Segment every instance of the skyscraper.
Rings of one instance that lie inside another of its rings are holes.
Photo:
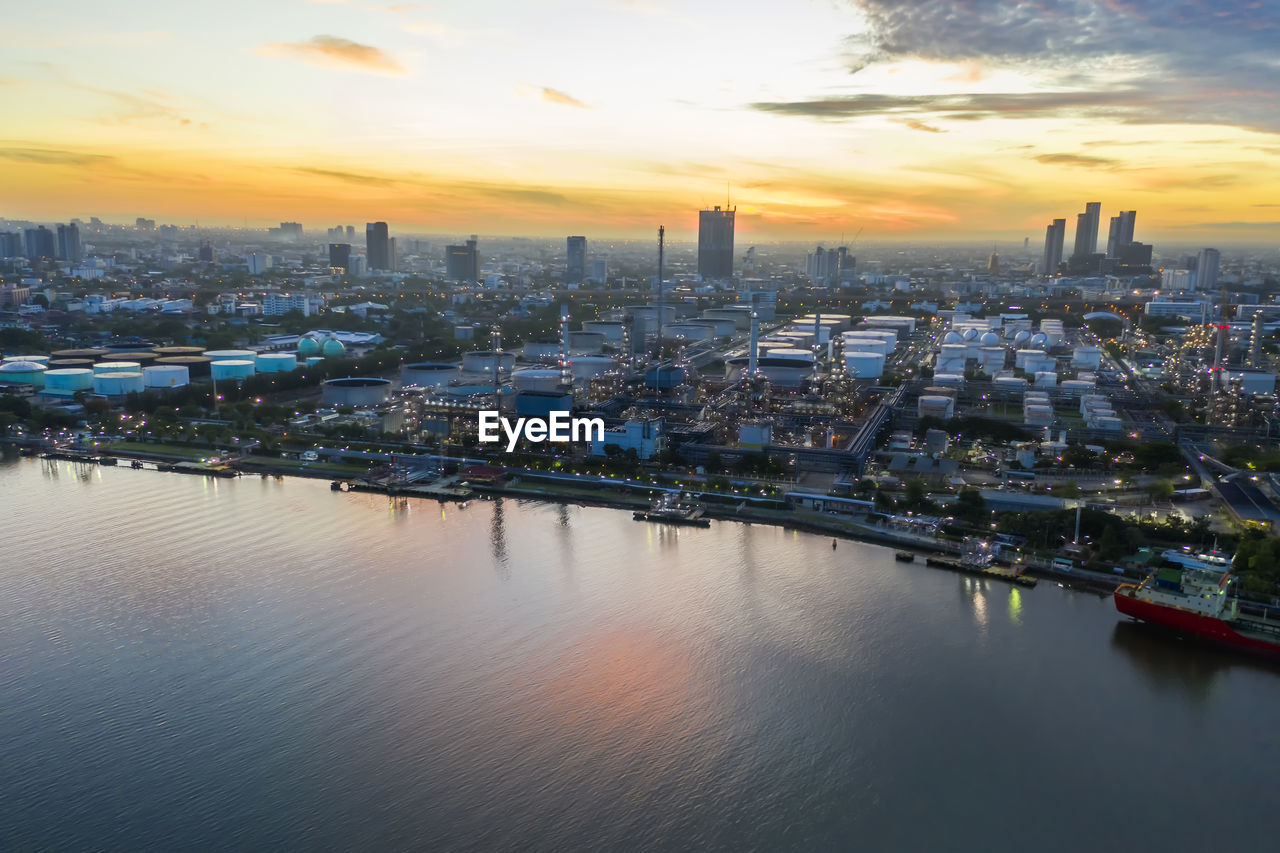
[[[1100,222],[1100,202],[1088,202],[1084,213],[1078,214],[1073,257],[1083,259],[1096,253],[1098,233]]]
[[[1043,275],[1055,275],[1061,263],[1065,238],[1065,219],[1055,219],[1046,229],[1046,233],[1042,263]]]
[[[724,209],[716,205],[713,209],[700,211],[699,222],[698,261],[698,273],[705,279],[724,279],[731,278],[733,274],[734,225],[736,208]]]
[[[1136,211],[1122,211],[1120,214],[1111,218],[1109,232],[1106,256],[1113,258],[1118,257],[1120,248],[1127,244],[1134,242],[1134,235],[1136,216]]]
[[[330,243],[328,249],[329,262],[328,264],[330,268],[340,269],[345,272],[349,269],[351,245],[346,243]]]
[[[1220,258],[1220,252],[1212,248],[1205,248],[1199,253],[1196,271],[1196,289],[1203,291],[1209,291],[1215,289],[1218,285]]]
[[[78,226],[73,223],[66,225],[61,224],[57,225],[57,255],[60,260],[64,260],[70,263],[79,263],[82,258],[81,244]]]
[[[586,273],[586,236],[568,236],[567,241],[567,262],[564,283],[582,283]]]
[[[446,270],[446,279],[454,281],[468,281],[475,282],[479,280],[478,237],[474,235],[462,245],[448,245],[445,250]]]
[[[23,244],[21,232],[0,232],[0,259],[17,258],[23,256]]]
[[[390,251],[388,227],[386,222],[371,222],[366,224],[366,254],[369,271],[381,271],[390,269]]]
[[[42,259],[53,259],[55,255],[55,242],[54,233],[44,226],[30,229],[24,229],[22,233],[25,253],[26,258],[30,261],[36,261]]]

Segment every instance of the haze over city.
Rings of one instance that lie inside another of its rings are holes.
[[[750,239],[832,240],[861,231],[864,240],[1039,240],[1046,223],[1096,198],[1106,210],[1141,209],[1146,238],[1203,243],[1273,242],[1280,224],[1280,76],[1274,53],[1280,12],[1270,3],[1044,2],[852,2],[732,3],[592,2],[440,4],[292,1],[279,3],[117,4],[108,13],[83,1],[23,4],[7,14],[8,47],[0,63],[0,105],[6,116],[0,154],[7,216],[44,220],[93,215],[124,223],[140,213],[181,224],[260,226],[291,219],[312,223],[388,220],[408,232],[646,237],[662,221],[674,240],[692,238],[698,208],[733,198],[739,234]]]

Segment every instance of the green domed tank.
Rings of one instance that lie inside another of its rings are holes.
[[[302,357],[306,357],[319,355],[321,351],[321,344],[316,338],[309,336],[305,336],[300,339],[297,348],[298,355]]]
[[[331,336],[323,345],[322,350],[323,357],[332,358],[340,357],[346,354],[346,349],[342,342]]]

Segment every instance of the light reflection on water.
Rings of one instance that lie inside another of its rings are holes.
[[[1276,670],[1196,648],[1118,621],[1109,601],[1044,585],[1030,591],[893,560],[891,550],[762,526],[714,522],[709,530],[636,523],[627,512],[506,500],[455,505],[330,490],[325,482],[207,479],[103,467],[86,472],[26,459],[0,463],[5,559],[0,562],[0,779],[0,824],[8,849],[221,847],[476,849],[776,849],[889,848],[1076,849],[1086,846],[1201,847],[1217,841],[1217,822],[1135,822],[1131,805],[1194,790],[1232,790],[1233,808],[1263,814],[1280,748],[1256,720],[1280,700]],[[1262,842],[1257,822],[1232,826],[1239,845]]]

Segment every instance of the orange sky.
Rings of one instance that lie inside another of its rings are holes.
[[[103,20],[97,4],[55,1],[16,8],[0,73],[2,217],[50,220],[93,216],[126,222],[139,215],[180,223],[260,225],[295,219],[312,228],[385,218],[400,232],[646,236],[662,221],[681,239],[693,233],[698,206],[722,202],[729,182],[741,232],[768,238],[827,240],[862,230],[865,239],[1039,238],[1049,218],[1074,216],[1088,199],[1103,202],[1104,217],[1120,209],[1139,209],[1139,239],[1275,241],[1280,232],[1280,144],[1274,68],[1261,51],[1271,20],[1245,6],[1222,23],[1155,17],[1153,3],[1045,0],[1051,13],[1072,18],[1081,37],[1052,56],[1023,50],[1039,36],[1019,3],[921,1],[907,21],[888,1],[665,4],[657,2],[434,3],[307,2],[131,3]],[[1176,80],[1177,58],[1116,36],[1116,15],[1198,65],[1195,78]],[[1195,50],[1213,40],[1232,65],[1220,68]],[[1063,42],[1061,19],[1043,51]]]

